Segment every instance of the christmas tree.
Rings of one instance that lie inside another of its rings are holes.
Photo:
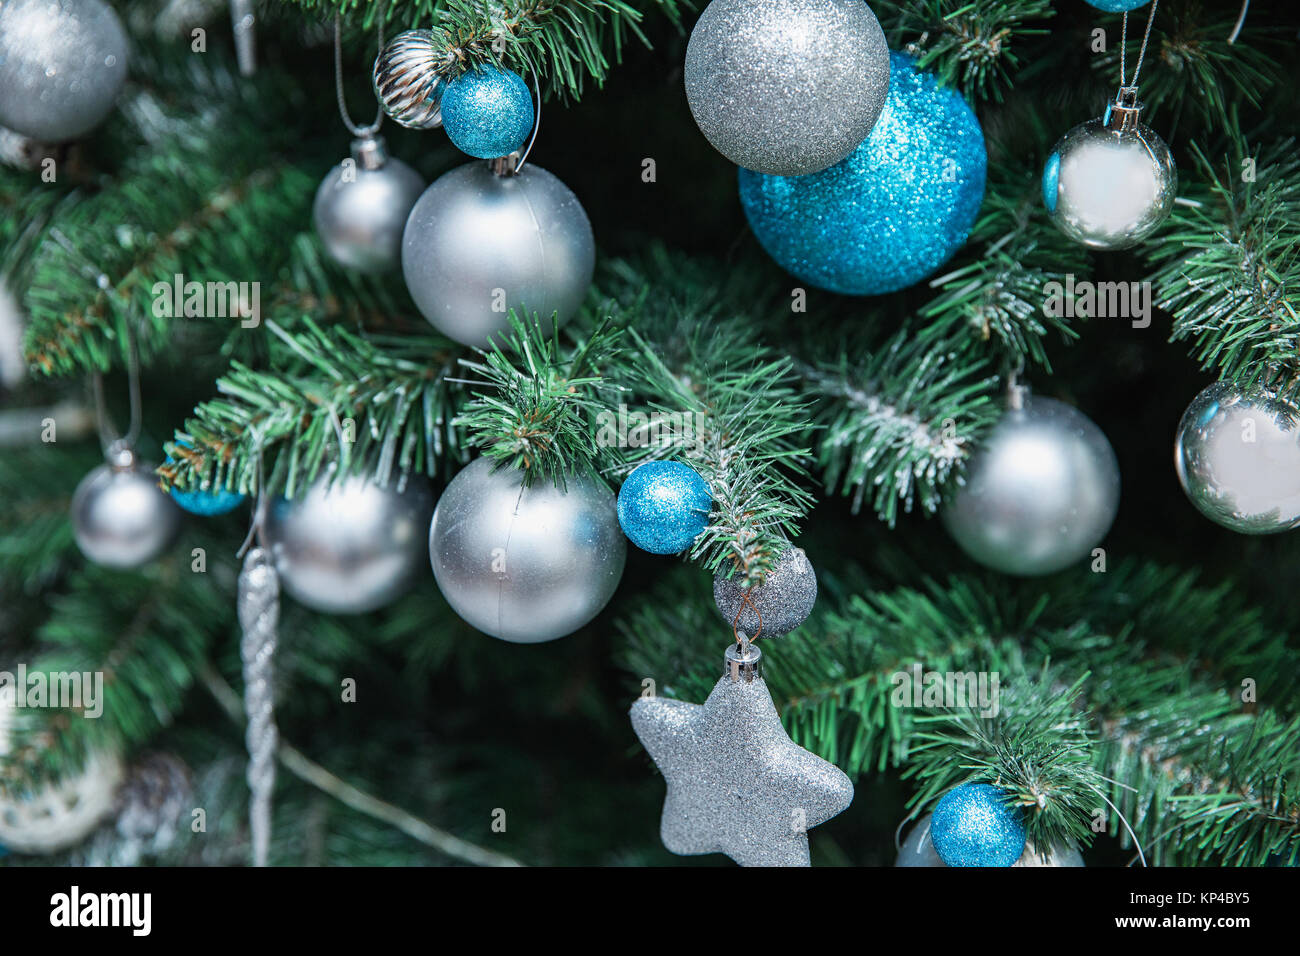
[[[1291,4],[1099,0],[712,0],[297,0],[282,2],[14,2],[0,6],[0,837],[6,864],[645,864],[742,862],[829,865],[1294,865],[1300,857],[1300,644],[1289,599],[1300,519],[1300,181]],[[767,815],[719,837],[719,787]]]

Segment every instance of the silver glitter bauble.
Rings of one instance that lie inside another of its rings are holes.
[[[1152,233],[1168,217],[1173,205],[1179,180],[1170,150],[1160,137],[1137,120],[1140,104],[1125,106],[1113,103],[1107,117],[1076,126],[1057,143],[1045,166],[1042,182],[1043,199],[1053,221],[1067,236],[1093,249],[1122,249],[1136,244]]]
[[[714,574],[713,591],[716,606],[727,624],[753,638],[780,636],[788,633],[801,625],[811,612],[817,598],[817,579],[813,567],[802,549],[788,546],[761,584],[748,590],[748,604],[738,576],[730,577],[731,565],[727,562]]]
[[[519,175],[497,176],[486,162],[473,162],[446,173],[428,188],[412,210],[403,238],[402,263],[408,289],[424,316],[439,330],[457,342],[474,347],[486,347],[490,336],[509,330],[508,312],[537,313],[544,327],[550,328],[553,313],[561,323],[579,309],[594,272],[595,246],[589,219],[578,200],[563,182],[539,166],[527,164]]]
[[[1248,534],[1267,534],[1300,527],[1300,410],[1260,388],[1242,390],[1228,382],[1218,382],[1201,391],[1180,420],[1175,446],[1175,464],[1180,483],[1191,501],[1206,517],[1231,530]]]
[[[1013,402],[1023,405],[1007,409],[968,464],[964,481],[942,508],[943,521],[952,536],[969,557],[996,570],[1015,575],[1040,575],[1060,570],[1089,555],[1110,528],[1118,508],[1120,484],[1118,463],[1102,430],[1075,408],[1051,399],[1021,393]]]
[[[426,186],[420,175],[400,160],[388,156],[382,137],[365,137],[352,142],[352,157],[332,169],[318,187],[313,206],[313,218],[316,230],[331,257],[346,267],[368,273],[385,272],[396,268],[400,261],[403,231],[409,214]]]
[[[620,581],[626,557],[626,540],[619,526],[614,495],[605,485],[584,476],[569,476],[565,490],[541,480],[524,489],[521,472],[508,466],[494,470],[491,460],[481,457],[468,465],[450,482],[438,503],[429,532],[429,555],[439,588],[454,611],[475,629],[512,643],[538,643],[563,637],[592,620],[610,600]]]
[[[175,539],[181,524],[181,511],[169,495],[161,490],[153,466],[138,462],[131,450],[118,446],[110,450],[109,461],[90,472],[76,488],[71,505],[71,520],[76,543],[86,557],[97,564],[118,569],[136,568],[159,557]]]
[[[396,477],[388,487],[379,486],[369,475],[350,475],[331,483],[331,476],[325,474],[297,498],[278,500],[268,513],[265,534],[283,589],[299,602],[318,611],[339,614],[362,613],[387,605],[413,582],[424,562],[423,542],[434,503],[426,479],[415,475],[407,476],[400,491]]]
[[[385,113],[403,127],[418,129],[430,129],[441,125],[440,103],[443,85],[438,69],[443,64],[446,54],[430,30],[416,29],[397,34],[379,53],[373,66],[373,84],[376,95]]]
[[[691,855],[722,852],[743,866],[809,866],[808,830],[834,817],[850,805],[855,790],[847,776],[835,766],[794,743],[784,729],[764,679],[738,662],[755,660],[760,656],[753,646],[746,658],[734,647],[728,649],[726,672],[702,705],[658,697],[642,697],[633,704],[630,714],[634,732],[664,776],[667,787],[660,828],[663,845],[674,854]]]
[[[889,85],[890,65],[886,39],[877,19],[863,0],[713,0],[697,21],[688,44],[684,73],[687,101],[698,126],[714,148],[739,166],[764,173],[785,176],[804,175],[826,169],[848,156],[870,132],[884,104]]]
[[[895,867],[947,867],[933,846],[929,836],[931,814],[925,814],[909,832],[898,853]],[[1040,855],[1032,841],[1027,841],[1024,851],[1012,867],[1081,867],[1085,865],[1077,846],[1056,845],[1048,854]]]
[[[43,143],[57,143],[75,139],[97,126],[111,110],[127,76],[128,38],[115,10],[100,0],[8,0],[0,4],[0,124]]]

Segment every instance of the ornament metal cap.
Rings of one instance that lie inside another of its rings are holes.
[[[519,167],[521,163],[521,153],[517,150],[507,155],[492,159],[487,161],[490,169],[497,177],[511,177],[519,175]]]
[[[112,442],[105,451],[105,457],[109,467],[115,471],[129,471],[134,469],[136,462],[136,455],[129,443],[124,439],[119,439]]]
[[[724,677],[734,682],[750,683],[756,678],[761,677],[761,663],[762,653],[741,631],[739,642],[728,646],[724,658]]]
[[[351,154],[359,169],[374,171],[383,168],[389,157],[386,142],[382,136],[372,134],[356,138],[351,145]]]
[[[1120,88],[1115,100],[1108,104],[1102,123],[1106,128],[1116,133],[1136,131],[1139,125],[1139,117],[1144,105],[1137,100],[1137,86],[1129,86]]]

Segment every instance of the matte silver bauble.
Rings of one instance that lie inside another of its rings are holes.
[[[8,0],[0,4],[0,124],[42,143],[58,143],[76,139],[96,127],[112,109],[127,76],[128,38],[114,9],[100,0]]]
[[[715,575],[713,585],[715,605],[727,624],[753,638],[772,637],[786,634],[800,626],[811,612],[817,598],[817,578],[811,563],[802,548],[787,547],[761,584],[748,590],[748,604],[739,577],[729,577],[730,562],[724,562]]]
[[[441,125],[440,103],[443,85],[438,69],[445,62],[445,52],[438,43],[431,30],[415,29],[398,34],[379,53],[373,66],[373,84],[376,95],[385,113],[405,128],[430,129]]]
[[[97,564],[118,569],[136,568],[159,557],[175,539],[181,524],[181,512],[170,496],[161,490],[152,465],[140,463],[127,448],[118,446],[110,450],[109,461],[90,472],[76,488],[71,505],[71,520],[76,543],[86,557]]]
[[[1216,382],[1201,392],[1186,410],[1180,422],[1175,445],[1175,465],[1180,483],[1194,505],[1208,518],[1238,533],[1267,534],[1300,527],[1300,410],[1260,388],[1242,390],[1228,382]]]
[[[539,643],[565,636],[589,622],[604,608],[619,584],[626,556],[626,540],[619,526],[614,494],[602,484],[584,476],[569,476],[565,491],[541,480],[524,489],[520,470],[507,467],[494,470],[490,459],[480,458],[466,466],[449,484],[438,503],[429,532],[429,553],[438,587],[454,611],[472,626],[490,635],[513,643]]]
[[[964,480],[941,509],[948,531],[967,555],[992,569],[1015,575],[1040,575],[1060,570],[1089,555],[1109,530],[1118,509],[1120,482],[1117,460],[1104,434],[1091,420],[1069,405],[1018,390],[1013,393],[1013,407],[1007,409],[968,464]]]
[[[713,0],[697,21],[688,44],[684,75],[689,108],[706,139],[737,166],[773,175],[796,176],[822,171],[844,159],[867,137],[883,107],[889,86],[890,64],[886,38],[874,14],[863,0]]]
[[[1043,199],[1051,217],[1064,234],[1092,249],[1120,249],[1135,245],[1152,233],[1170,214],[1179,182],[1170,149],[1157,134],[1137,120],[1140,104],[1125,106],[1115,103],[1105,118],[1077,125],[1060,140],[1047,160],[1042,181]]]
[[[382,137],[364,137],[353,142],[351,158],[332,169],[318,188],[313,207],[315,228],[331,257],[345,267],[368,273],[378,273],[395,269],[400,261],[402,237],[407,218],[425,186],[423,179],[405,163],[388,156]]]
[[[324,475],[298,497],[278,500],[269,512],[264,533],[284,589],[301,604],[325,613],[348,614],[368,612],[391,602],[410,586],[424,564],[424,539],[434,504],[426,479],[417,475],[406,476],[404,488],[396,477],[388,487],[380,486],[370,475],[350,475],[331,483],[331,476]]]
[[[509,331],[508,312],[535,313],[549,330],[553,313],[561,323],[579,309],[594,272],[595,244],[588,217],[576,197],[557,177],[535,165],[528,165],[517,175],[497,175],[486,162],[473,162],[446,173],[426,190],[411,212],[403,240],[402,263],[408,289],[424,316],[445,335],[462,344],[485,348],[491,336]]]
[[[946,867],[929,838],[931,814],[925,814],[910,831],[896,857],[895,867]],[[1060,845],[1053,847],[1049,853],[1041,856],[1032,841],[1027,841],[1024,851],[1012,867],[1084,867],[1084,861],[1077,847]]]

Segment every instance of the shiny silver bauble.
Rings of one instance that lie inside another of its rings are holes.
[[[409,587],[424,567],[424,541],[434,502],[426,479],[418,474],[395,479],[385,488],[368,475],[350,475],[333,482],[327,474],[294,499],[281,499],[269,509],[264,533],[284,589],[297,601],[320,612],[340,614],[363,613],[389,604]]]
[[[388,156],[382,137],[364,137],[353,142],[352,157],[332,169],[318,187],[313,206],[313,218],[316,230],[330,256],[343,266],[367,273],[379,273],[395,269],[400,262],[402,237],[407,218],[426,185],[420,175],[400,160]]]
[[[1180,483],[1191,501],[1206,517],[1231,530],[1247,534],[1267,534],[1300,527],[1300,410],[1261,388],[1241,389],[1229,382],[1217,382],[1202,391],[1190,405],[1180,421],[1175,444],[1175,465]]]
[[[742,588],[740,575],[731,570],[731,562],[725,561],[715,574],[713,585],[715,604],[727,625],[754,638],[773,637],[787,634],[800,626],[811,612],[817,598],[817,580],[815,572],[803,549],[789,545],[782,553],[761,584],[746,590]]]
[[[603,484],[584,476],[569,476],[564,492],[550,482],[538,481],[524,489],[520,470],[507,467],[494,470],[490,459],[480,458],[466,466],[451,482],[440,499],[429,532],[429,553],[438,587],[454,611],[477,630],[513,643],[537,643],[561,638],[589,622],[604,608],[619,584],[626,556],[626,540],[619,526],[614,494]]]
[[[895,867],[946,867],[929,838],[931,814],[926,814],[912,828],[897,855]],[[1032,841],[1026,841],[1026,846],[1019,859],[1011,867],[1082,867],[1086,865],[1076,845],[1058,845],[1046,854],[1040,854]]]
[[[43,143],[59,143],[75,139],[95,128],[111,111],[127,76],[129,39],[114,9],[100,0],[6,0],[0,3],[0,125]]]
[[[1121,114],[1115,104],[1107,118],[1090,121],[1072,129],[1059,141],[1046,162],[1042,184],[1043,197],[1050,216],[1063,233],[1090,248],[1106,250],[1120,249],[1135,245],[1152,233],[1170,215],[1179,179],[1169,147],[1151,129],[1137,121],[1135,108]]]
[[[702,133],[717,150],[739,166],[769,175],[798,176],[822,171],[846,158],[870,133],[884,105],[890,78],[889,52],[882,28],[864,0],[712,0],[696,23],[689,41],[683,73],[689,107]]]
[[[474,162],[449,171],[432,184],[417,202],[406,225],[402,251],[402,265],[408,289],[421,312],[440,331],[457,342],[474,347],[486,347],[491,336],[509,331],[509,309],[520,315],[535,313],[548,330],[554,313],[560,323],[578,310],[592,278],[595,258],[594,239],[588,217],[574,194],[554,175],[535,165],[526,165],[518,175],[497,175],[487,162]]]
[[[445,53],[432,31],[423,29],[401,32],[385,45],[377,57],[373,67],[373,84],[376,95],[385,113],[405,128],[430,129],[442,125],[440,104],[443,83],[438,69],[444,65]]]
[[[121,569],[136,568],[159,557],[173,542],[181,526],[181,511],[169,495],[160,489],[153,465],[140,463],[131,451],[120,445],[109,450],[109,461],[90,472],[76,488],[71,505],[71,518],[75,541],[82,552],[89,560],[106,567]]]
[[[1107,438],[1093,422],[1076,409],[1059,401],[1020,393],[1021,407],[1007,408],[967,466],[964,480],[941,509],[943,521],[953,538],[971,558],[998,571],[1018,575],[1039,575],[1058,571],[1086,557],[1108,532],[1118,510],[1120,480],[1117,460]]]

